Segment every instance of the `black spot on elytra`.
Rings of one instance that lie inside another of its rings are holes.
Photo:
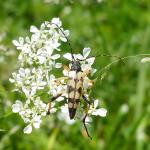
[[[75,90],[72,86],[68,85],[68,93],[70,93]]]

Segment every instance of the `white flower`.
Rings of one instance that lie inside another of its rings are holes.
[[[62,24],[62,23],[59,18],[53,18],[51,22],[59,26],[59,28]]]
[[[24,133],[29,134],[32,132],[32,128],[31,124],[30,124],[26,126],[23,131]]]
[[[20,100],[16,100],[15,104],[12,105],[12,111],[15,113],[17,113],[21,111],[23,107],[23,105],[21,101]]]
[[[30,28],[30,32],[35,33],[40,32],[40,30],[35,26],[31,26]]]
[[[91,105],[89,110],[88,113],[89,114],[97,116],[105,117],[107,113],[107,110],[105,108],[101,108],[97,109],[97,108],[99,101],[100,100],[95,100],[94,102],[94,106]]]
[[[24,133],[29,134],[32,132],[32,127],[37,128],[39,128],[42,121],[41,122],[41,117],[40,116],[36,116],[29,122],[31,123],[24,128]]]
[[[62,56],[65,58],[71,61],[72,61],[72,55],[70,53],[66,53]]]
[[[86,59],[87,58],[91,51],[91,49],[89,48],[84,48],[83,51],[83,59]]]
[[[74,56],[75,60],[79,60],[81,64],[81,67],[82,71],[89,70],[91,71],[91,75],[93,75],[96,71],[97,70],[91,67],[93,64],[95,60],[95,57],[92,57],[88,58],[89,54],[90,54],[91,50],[90,48],[84,48],[83,51],[82,55],[80,54],[74,54],[67,53],[63,55],[63,57],[71,61],[73,60],[72,56],[73,55],[73,58]],[[71,64],[70,65],[71,67]]]
[[[34,128],[39,128],[41,123],[42,122],[41,117],[36,115],[32,120],[31,123],[33,124]]]
[[[70,69],[64,69],[63,72],[64,76],[60,77],[54,77],[55,70],[62,67],[62,63],[60,61],[59,63],[60,57],[59,51],[61,51],[61,42],[67,42],[67,38],[65,38],[69,36],[69,30],[64,30],[62,27],[62,23],[59,18],[53,18],[51,22],[46,21],[41,24],[40,29],[33,25],[30,27],[31,37],[21,37],[17,40],[13,40],[13,43],[19,51],[18,59],[20,63],[20,68],[16,72],[12,73],[12,77],[9,79],[15,86],[15,90],[23,94],[26,99],[24,103],[18,100],[12,106],[12,111],[19,114],[27,126],[24,129],[24,133],[29,134],[32,132],[33,128],[39,128],[43,118],[47,113],[50,107],[50,113],[55,113],[58,109],[59,105],[61,109],[61,113],[58,113],[58,119],[63,120],[69,124],[73,124],[76,120],[69,118],[68,104],[61,105],[63,100],[66,100],[68,97],[68,81],[70,78],[75,79],[79,76],[83,77],[83,92],[88,95],[88,90],[93,86],[93,81],[89,79],[88,75],[95,73],[96,69],[92,68],[95,59],[94,57],[88,58],[91,50],[90,48],[84,48],[82,54],[73,54],[67,53],[63,56],[72,62],[72,56],[81,63],[81,69],[82,71],[77,74],[75,71],[69,71],[71,68],[72,63],[70,61],[69,67]],[[92,115],[106,116],[107,111],[103,108],[98,108],[97,110],[98,103],[96,100],[93,107],[91,105],[87,115]],[[60,95],[55,102],[45,103],[41,98],[45,93],[49,95],[49,97],[56,97]],[[82,119],[85,111],[81,101],[81,107],[78,108],[76,114],[75,119]],[[91,121],[91,118],[88,116],[86,119],[87,122]]]

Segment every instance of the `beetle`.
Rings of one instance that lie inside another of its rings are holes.
[[[80,103],[82,98],[86,103],[87,110],[88,110],[92,102],[84,93],[83,86],[83,82],[84,78],[89,76],[91,72],[88,69],[83,71],[81,67],[81,61],[85,61],[84,60],[80,60],[75,58],[73,52],[69,39],[67,37],[60,27],[55,24],[57,27],[59,29],[66,39],[69,45],[71,53],[72,60],[70,64],[70,67],[67,67],[68,72],[71,72],[75,75],[67,77],[68,82],[67,83],[67,92],[68,98],[67,96],[68,110],[70,119],[74,119],[75,115],[76,115],[76,111]],[[85,123],[86,118],[88,115],[88,111],[87,111],[84,116],[82,120],[84,126],[87,134],[89,138],[90,136],[91,140],[92,138],[90,135],[86,126],[86,121]],[[62,93],[61,93],[54,97],[53,96],[50,102],[49,101],[49,106],[47,114],[50,114],[51,104],[51,102],[55,100],[59,97],[62,96]],[[119,57],[110,55],[97,55],[96,57],[103,56],[114,57],[118,57],[116,58],[120,59]],[[93,85],[94,83],[93,79],[88,81],[92,83],[90,84]]]

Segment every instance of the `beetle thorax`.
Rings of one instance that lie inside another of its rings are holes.
[[[81,71],[81,63],[80,62],[75,60],[76,61],[72,61],[71,64],[71,70],[73,70],[77,72]]]

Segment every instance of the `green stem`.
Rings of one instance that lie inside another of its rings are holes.
[[[146,66],[144,65],[141,66],[140,64],[139,69],[140,69],[139,71],[139,75],[137,89],[137,96],[135,106],[136,104],[135,109],[135,121],[137,121],[143,112],[144,95],[145,94],[146,86],[145,87],[146,81]],[[143,136],[140,134],[142,134],[144,130],[143,122],[144,121],[140,122],[138,129],[137,127],[136,136],[136,149],[139,150],[143,149],[144,148],[143,145],[143,140],[139,137]]]

